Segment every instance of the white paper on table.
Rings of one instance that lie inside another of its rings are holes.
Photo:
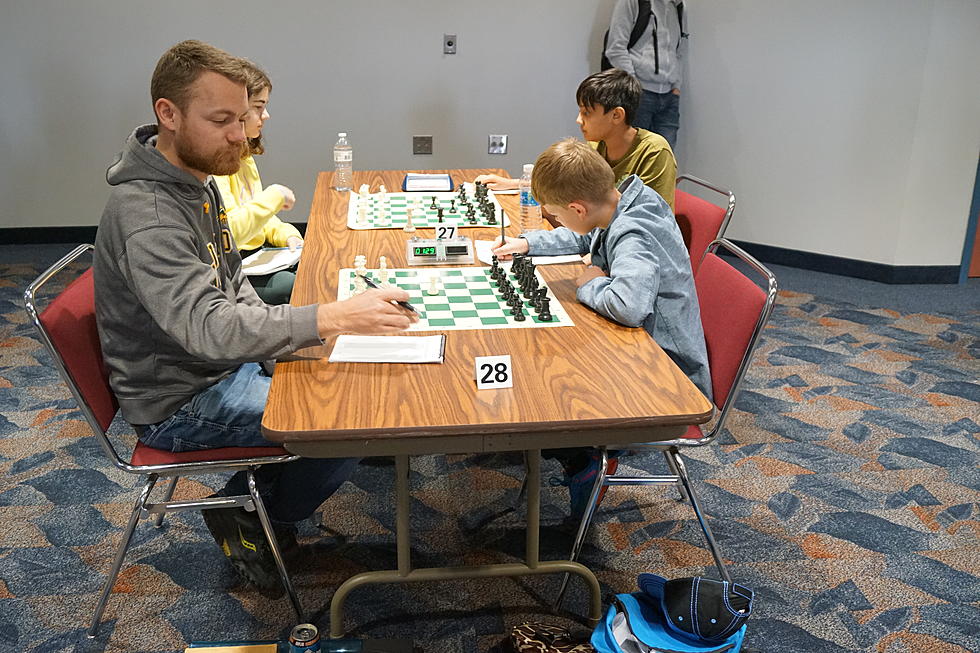
[[[408,363],[442,363],[444,359],[445,334],[430,336],[377,336],[343,335],[337,337],[333,350],[328,358],[329,362]]]
[[[242,272],[247,276],[256,276],[269,274],[292,267],[299,261],[302,251],[302,247],[291,251],[287,248],[264,248],[242,260]]]
[[[497,195],[516,195],[520,193],[519,189],[514,189],[492,190],[491,188],[490,193]]]
[[[550,256],[534,256],[530,258],[535,265],[541,265],[580,262],[582,262],[582,256],[575,254],[570,255]],[[477,256],[480,261],[488,265],[492,263],[492,246],[495,241],[479,240],[474,240],[475,244]]]

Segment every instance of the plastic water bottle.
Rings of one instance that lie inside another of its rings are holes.
[[[533,231],[542,229],[542,215],[540,206],[533,196],[531,189],[531,180],[533,168],[533,164],[525,164],[523,167],[523,173],[519,183],[520,201],[520,222],[521,232]]]
[[[351,189],[352,181],[352,171],[353,149],[347,139],[347,134],[341,131],[338,135],[338,140],[334,147],[333,152],[335,167],[334,188],[339,191],[347,191]]]

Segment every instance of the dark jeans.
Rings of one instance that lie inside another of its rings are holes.
[[[177,452],[235,446],[245,447],[276,446],[262,437],[260,425],[269,390],[271,379],[257,363],[245,363],[224,379],[194,396],[171,417],[157,424],[147,425],[141,438],[143,443],[154,448]],[[295,522],[308,517],[349,478],[359,460],[350,458],[312,459],[305,458],[290,463],[260,466],[255,473],[257,485],[270,517],[274,522]],[[227,483],[221,494],[248,494],[245,472],[238,472]]]
[[[673,150],[675,149],[679,124],[679,96],[671,92],[665,93],[656,93],[644,90],[642,94],[633,127],[642,128],[661,135],[667,140]]]

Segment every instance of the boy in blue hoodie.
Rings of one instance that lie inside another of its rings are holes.
[[[662,197],[633,174],[615,188],[613,172],[591,145],[570,138],[551,145],[536,161],[531,190],[541,205],[563,225],[555,230],[527,232],[500,245],[492,252],[504,261],[516,254],[549,255],[590,253],[592,262],[577,279],[577,299],[600,314],[625,326],[643,327],[699,389],[710,399],[711,387],[705,343],[689,257],[679,229],[671,211]],[[572,516],[579,518],[593,486],[597,464],[596,457],[580,450],[558,450],[564,453],[551,452],[563,463],[572,495]]]

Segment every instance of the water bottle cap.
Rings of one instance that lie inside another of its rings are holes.
[[[338,135],[339,138],[346,138],[347,134],[346,132],[339,132]]]
[[[528,163],[523,165],[523,172],[526,174],[531,173],[533,170],[534,164],[532,163]]]

